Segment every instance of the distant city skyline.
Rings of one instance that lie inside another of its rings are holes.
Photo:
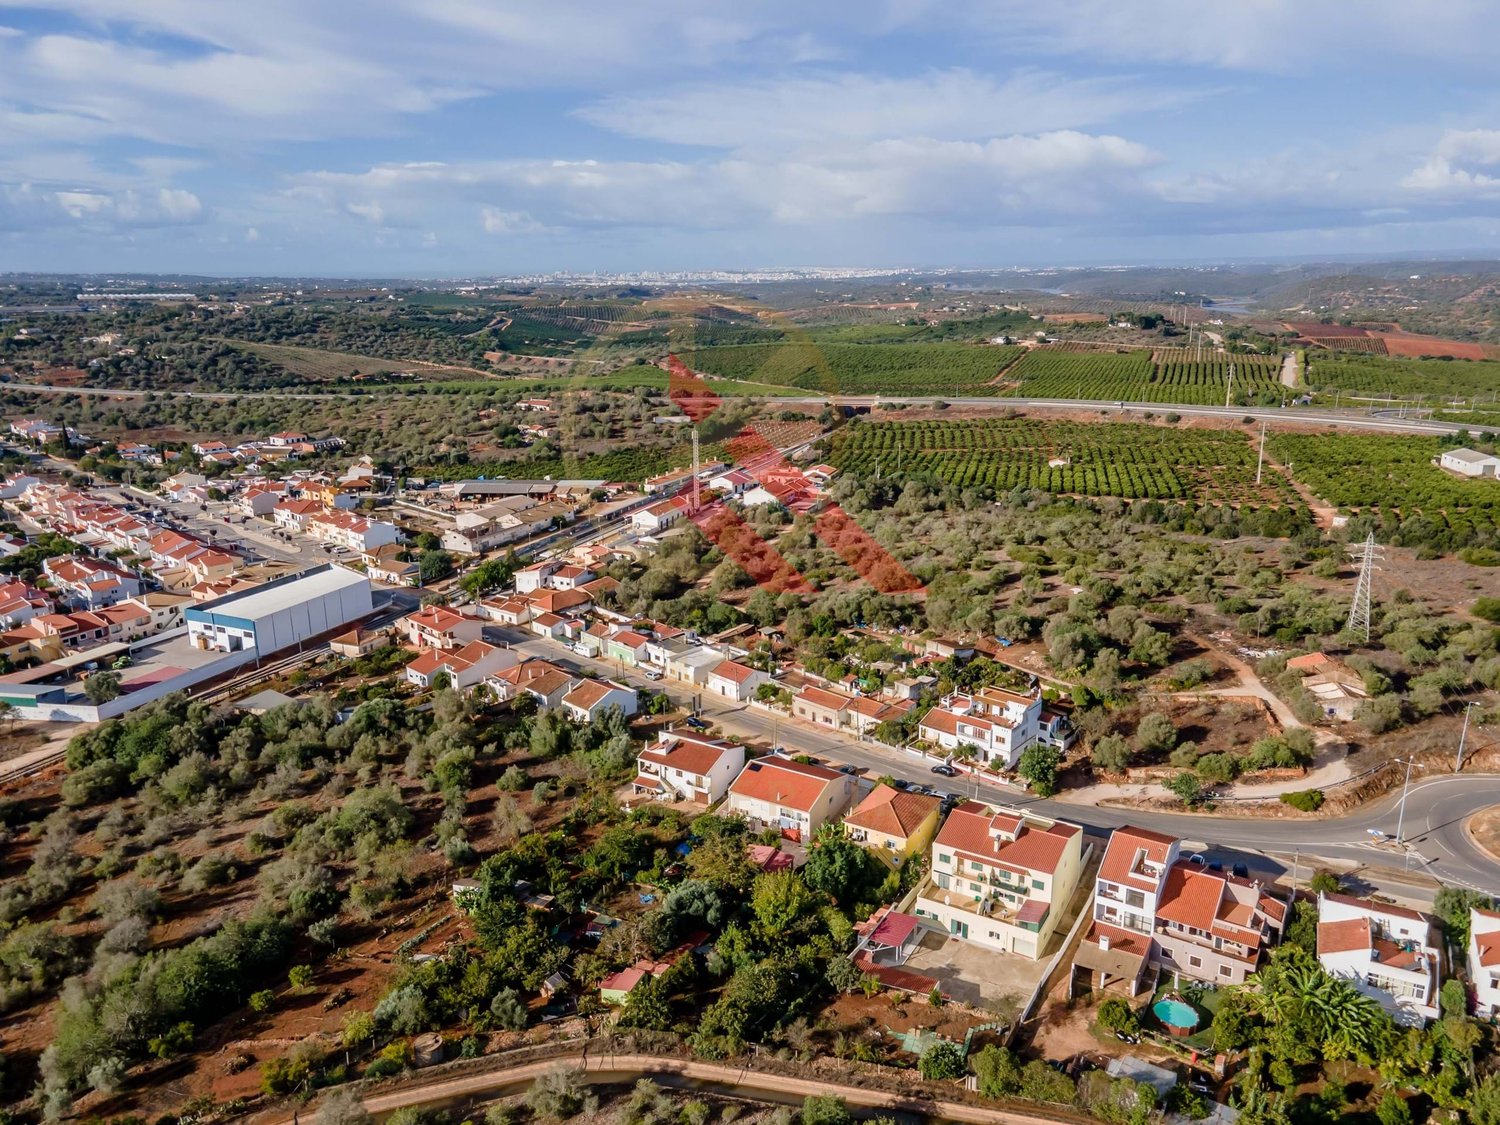
[[[569,0],[523,6],[474,0],[265,0],[249,6],[165,0],[0,0],[0,269],[15,271],[193,273],[215,276],[438,277],[775,270],[779,261],[853,263],[831,269],[954,268],[1440,255],[1500,243],[1500,101],[1494,89],[1496,2],[1445,0],[1429,4],[1270,0],[1219,6],[1176,0],[979,0],[960,9],[923,0],[830,6],[673,0],[609,7]]]

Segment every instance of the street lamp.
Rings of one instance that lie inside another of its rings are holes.
[[[1458,747],[1455,769],[1456,773],[1461,771],[1468,727],[1474,701],[1469,701],[1466,707],[1460,741]]]
[[[1414,756],[1406,759],[1407,769],[1399,806],[1397,831],[1396,836],[1397,842],[1404,846],[1405,842],[1403,831],[1404,823],[1404,811],[1414,758]]]

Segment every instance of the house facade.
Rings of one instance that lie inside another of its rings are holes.
[[[843,824],[849,838],[874,852],[890,866],[900,868],[913,856],[923,854],[932,842],[940,820],[940,801],[936,798],[921,794],[901,791],[880,783],[844,818]]]
[[[777,754],[749,762],[730,786],[723,811],[743,815],[753,823],[779,829],[783,835],[795,840],[809,840],[823,825],[836,819],[851,805],[854,795],[853,778],[826,767],[796,762]]]
[[[1430,917],[1417,911],[1336,894],[1319,894],[1317,944],[1319,961],[1330,974],[1348,980],[1356,989],[1378,1001],[1400,1023],[1418,1027],[1439,1016],[1439,989],[1441,982],[1441,954],[1436,926]]]
[[[656,744],[638,754],[638,774],[633,784],[633,792],[661,800],[688,801],[706,807],[724,798],[732,782],[744,767],[745,755],[744,747],[727,741],[709,739],[689,733],[669,730],[662,733]]]
[[[952,693],[923,717],[918,728],[918,737],[949,753],[967,744],[976,747],[979,762],[1003,769],[1014,769],[1025,749],[1041,737],[1043,707],[1040,691],[1025,695],[990,686],[971,693]]]
[[[1077,826],[1019,810],[968,802],[954,809],[935,837],[931,850],[931,870],[918,891],[914,913],[930,920],[951,935],[996,951],[1035,960],[1045,955],[1082,873],[1082,830]]]

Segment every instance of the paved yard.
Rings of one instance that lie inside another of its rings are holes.
[[[971,942],[928,932],[923,937],[917,949],[902,967],[938,980],[944,992],[955,1001],[977,1007],[987,1007],[993,1001],[1009,998],[1018,1006],[1030,995],[1045,971],[1047,960],[1032,961],[1013,955],[990,951]]]

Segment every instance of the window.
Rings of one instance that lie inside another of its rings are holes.
[[[1044,889],[1046,883],[1042,880],[1032,878],[1031,883],[1033,889],[1040,890]]]
[[[950,865],[952,862],[952,855],[939,853],[937,857],[937,863],[945,865]]]
[[[1221,965],[1219,969],[1219,974],[1221,977],[1228,978],[1232,976],[1232,968],[1228,965]]]
[[[1145,897],[1144,893],[1138,890],[1128,890],[1126,896],[1126,901],[1128,906],[1139,909],[1144,907],[1145,901]]]
[[[1193,968],[1199,968],[1203,965],[1200,957],[1190,955],[1188,961],[1189,966]]]

